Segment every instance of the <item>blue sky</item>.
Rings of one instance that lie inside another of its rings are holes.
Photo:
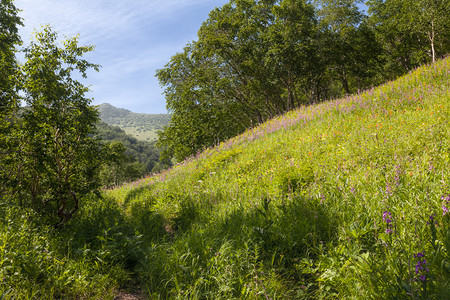
[[[84,83],[90,86],[92,91],[88,96],[94,99],[94,104],[107,102],[117,107],[125,108],[135,112],[152,113],[166,113],[163,91],[154,75],[156,70],[163,67],[176,52],[180,52],[187,43],[196,39],[197,32],[202,22],[206,20],[210,11],[215,7],[224,5],[229,0],[16,0],[15,5],[23,11],[19,14],[24,18],[25,27],[20,30],[24,45],[28,43],[34,29],[39,29],[41,25],[50,24],[60,35],[61,39],[79,34],[81,43],[96,45],[96,50],[85,57],[88,61],[102,65],[99,73],[90,72]]]

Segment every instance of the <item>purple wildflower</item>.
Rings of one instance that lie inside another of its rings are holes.
[[[431,214],[429,218],[430,222],[427,222],[427,225],[431,225],[429,224],[433,223],[434,219],[436,216],[436,214]],[[437,222],[434,223],[437,224]]]
[[[386,191],[385,191],[387,196],[392,196],[393,193],[392,190],[391,186],[387,185],[386,186]]]
[[[443,203],[442,207],[443,211],[443,215],[447,215],[445,214],[449,213],[450,201],[450,194],[449,194],[445,196],[442,196]]]
[[[386,231],[385,229],[386,234],[390,234],[394,231],[392,231],[392,226],[391,213],[387,211],[384,211],[383,214],[383,220],[386,224],[387,226]]]
[[[390,222],[391,224],[391,220],[389,218],[391,217],[391,213],[387,211],[384,211],[383,214],[383,221],[384,221],[389,224]]]
[[[426,259],[424,257],[424,252],[420,252],[416,254],[414,254],[414,258],[417,258],[418,260],[415,266],[415,273],[421,281],[425,281],[426,279],[426,274],[429,273],[429,268],[428,268]]]

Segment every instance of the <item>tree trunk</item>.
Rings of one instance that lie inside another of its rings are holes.
[[[345,70],[343,70],[340,77],[341,81],[341,82],[346,93],[346,94],[350,94],[350,91],[347,79],[346,78]]]
[[[429,38],[431,43],[432,61],[434,63],[435,63],[436,57],[434,41],[435,39],[434,21],[433,19],[431,22],[431,32],[429,34]]]

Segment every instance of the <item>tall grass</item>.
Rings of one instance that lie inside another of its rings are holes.
[[[449,71],[450,59],[446,59],[434,65],[423,67],[397,80],[360,94],[299,109],[274,119],[237,137],[206,151],[163,174],[109,192],[121,203],[151,203],[151,210],[162,217],[169,239],[151,247],[139,270],[151,294],[165,297],[226,299],[254,297],[267,298],[410,298],[443,297],[449,293],[449,257],[448,214],[442,215],[450,190],[449,183],[450,120]]]
[[[360,94],[298,109],[264,124],[202,153],[163,173],[105,192],[103,198],[86,200],[78,217],[61,232],[55,232],[27,219],[27,212],[8,207],[2,217],[0,274],[4,278],[0,285],[0,298],[38,298],[45,294],[47,298],[113,298],[114,291],[121,287],[139,286],[153,299],[429,299],[445,299],[450,293],[449,279],[450,219],[450,127],[449,58],[432,65],[423,67],[397,80]],[[27,270],[17,257],[26,257],[35,265],[36,273]]]

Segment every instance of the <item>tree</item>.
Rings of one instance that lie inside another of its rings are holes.
[[[5,186],[5,182],[11,175],[11,171],[9,162],[13,161],[14,152],[10,150],[14,147],[16,140],[13,136],[14,119],[17,115],[20,102],[18,91],[18,65],[16,59],[17,46],[21,45],[21,40],[18,34],[18,26],[22,25],[22,21],[18,15],[18,10],[11,0],[1,0],[0,3],[0,201],[2,198],[2,194],[6,192]]]
[[[419,34],[423,36],[422,39],[427,39],[429,44],[429,55],[434,63],[437,57],[447,54],[450,49],[450,7],[447,0],[419,0],[417,1],[412,1],[410,8],[414,12],[410,13],[414,16],[412,22],[413,27]]]
[[[84,96],[89,89],[73,78],[73,72],[78,71],[85,79],[87,70],[91,68],[98,70],[99,66],[81,59],[83,54],[93,50],[93,46],[78,46],[78,37],[67,39],[61,47],[58,43],[58,35],[47,25],[42,32],[36,33],[36,38],[25,51],[26,62],[23,67],[23,84],[24,98],[28,106],[23,115],[22,119],[18,120],[21,139],[20,147],[15,149],[19,159],[16,162],[16,178],[10,187],[21,205],[29,205],[39,210],[56,222],[54,226],[59,227],[68,221],[78,209],[80,199],[97,188],[96,173],[100,163],[100,145],[93,135],[98,116],[96,109],[90,105],[91,100]]]
[[[195,44],[185,46],[184,53],[179,53],[172,57],[171,62],[157,72],[158,79],[162,85],[166,87],[165,94],[168,111],[172,113],[171,121],[158,134],[158,146],[164,150],[161,157],[162,160],[172,157],[181,160],[188,156],[193,155],[204,148],[213,145],[242,131],[248,126],[248,118],[242,117],[247,111],[238,109],[236,103],[226,95],[230,79],[221,75],[222,68],[217,60],[204,56],[201,49]]]
[[[367,3],[369,7],[369,22],[376,33],[377,38],[383,49],[384,67],[389,74],[388,78],[392,78],[409,71],[423,64],[431,61],[435,61],[437,57],[441,57],[447,54],[450,50],[450,9],[447,1],[443,0],[369,0]]]
[[[198,40],[186,46],[183,53],[176,54],[166,66],[157,72],[157,76],[165,91],[168,111],[172,113],[171,123],[159,134],[159,145],[163,147],[178,159],[182,159],[203,149],[234,136],[275,116],[283,113],[307,102],[308,89],[304,87],[304,77],[313,77],[311,69],[313,66],[311,37],[314,31],[314,9],[303,1],[286,0],[282,1],[266,0],[233,0],[220,8],[214,9],[198,31]]]
[[[320,38],[324,39],[322,53],[334,80],[338,79],[345,94],[350,94],[362,89],[369,87],[373,84],[373,79],[377,73],[379,62],[378,58],[380,50],[373,33],[367,24],[366,16],[360,10],[357,5],[359,1],[351,0],[343,0],[339,1],[331,0],[318,0],[319,7],[318,14],[320,22],[320,30],[321,34]],[[333,96],[341,96],[341,93]]]
[[[113,141],[105,145],[104,150],[105,163],[100,167],[100,179],[103,186],[107,187],[116,186],[127,181],[131,181],[143,176],[145,173],[145,167],[134,159],[133,157],[126,155],[126,148],[121,141]]]
[[[21,19],[18,15],[18,9],[16,8],[11,0],[1,0],[0,5],[0,112],[2,115],[13,107],[17,106],[18,99],[17,92],[17,86],[16,82],[17,78],[17,64],[15,54],[17,51],[16,46],[21,45],[21,40],[18,34],[18,26],[23,25]],[[3,118],[2,121],[6,121]]]

